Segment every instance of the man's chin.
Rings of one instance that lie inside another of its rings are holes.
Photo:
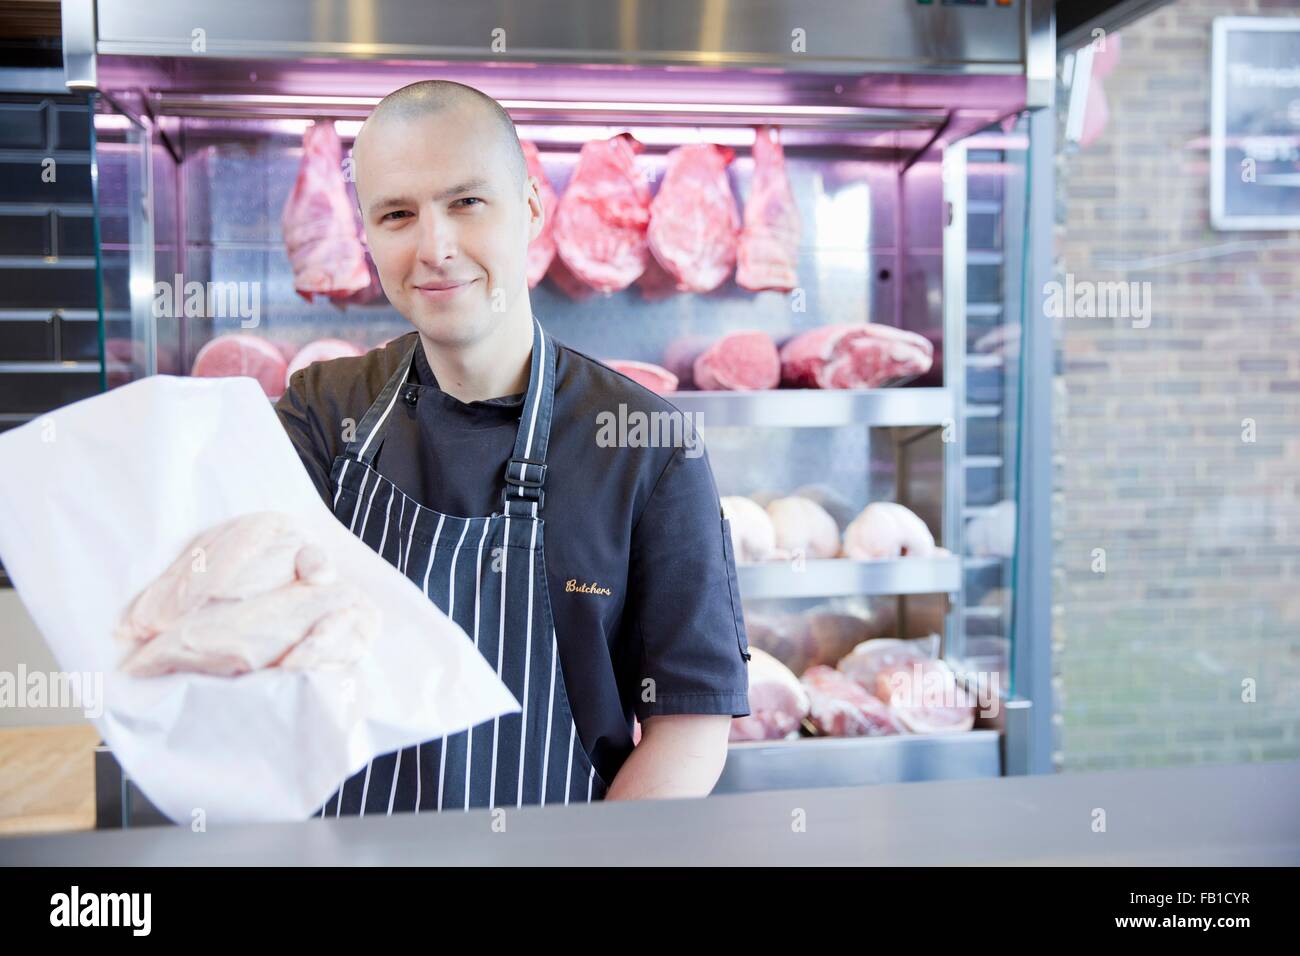
[[[477,340],[489,331],[491,325],[490,316],[476,310],[439,311],[420,309],[411,317],[412,324],[429,340],[436,343],[451,345],[466,344]]]

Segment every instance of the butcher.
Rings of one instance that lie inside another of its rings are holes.
[[[422,589],[433,603],[459,624],[520,703],[522,711],[377,758],[348,778],[316,812],[331,816],[708,795],[722,772],[731,718],[748,714],[747,648],[729,529],[699,435],[674,446],[610,447],[597,439],[600,412],[674,413],[665,399],[553,337],[532,311],[527,283],[528,246],[544,225],[543,204],[509,116],[495,100],[469,86],[428,80],[393,91],[374,108],[355,140],[353,155],[357,198],[370,251],[387,298],[414,328],[365,355],[318,362],[294,373],[275,408],[318,491],[339,521]]]

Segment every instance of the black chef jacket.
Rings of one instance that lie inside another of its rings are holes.
[[[712,472],[698,432],[694,453],[683,447],[601,447],[597,440],[599,412],[675,412],[670,402],[592,358],[554,340],[557,353],[556,386],[545,483],[546,571],[561,666],[577,730],[602,778],[611,782],[632,748],[632,715],[703,714],[741,716],[748,714],[747,644],[733,557]],[[416,346],[413,380],[417,382],[417,404],[395,403],[375,468],[423,506],[455,516],[479,517],[501,512],[506,461],[512,456],[524,395],[463,403],[440,389],[422,348]],[[276,410],[322,498],[331,505],[330,467],[364,414],[418,337],[414,330],[365,355],[316,363],[294,374]]]

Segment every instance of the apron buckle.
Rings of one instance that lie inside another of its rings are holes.
[[[503,491],[503,509],[502,514],[513,514],[509,507],[512,501],[527,504],[535,501],[538,509],[544,508],[544,492],[541,488],[522,490],[512,496],[512,490],[508,488]]]
[[[543,485],[547,466],[544,462],[532,459],[512,457],[507,464],[505,480],[507,484],[518,488],[541,489]]]
[[[507,486],[503,493],[504,511],[509,514],[509,501],[536,502],[539,509],[544,506],[544,492],[542,488],[545,479],[546,465],[542,461],[526,458],[512,457],[508,462],[505,479]]]

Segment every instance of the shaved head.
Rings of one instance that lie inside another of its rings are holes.
[[[430,350],[447,349],[446,354],[479,354],[485,360],[502,349],[531,350],[532,320],[527,281],[528,245],[541,232],[545,217],[537,180],[530,174],[513,122],[497,101],[472,87],[447,80],[417,82],[389,94],[376,106],[357,135],[353,148],[356,194],[369,250],[390,303],[419,330],[432,366],[436,358]]]
[[[512,176],[514,186],[521,190],[528,175],[526,163],[514,124],[507,113],[495,99],[472,87],[448,80],[425,80],[395,90],[380,101],[365,122],[354,143],[354,156],[366,138],[366,130],[376,125],[415,120],[450,110],[469,114],[489,124],[493,134],[492,138]]]

